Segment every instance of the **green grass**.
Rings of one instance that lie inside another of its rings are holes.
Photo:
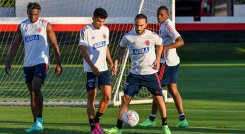
[[[245,91],[245,47],[244,43],[221,44],[211,43],[186,43],[185,46],[178,51],[181,58],[181,64],[179,72],[179,79],[178,83],[180,91],[184,101],[185,112],[191,127],[183,129],[178,129],[174,127],[178,120],[178,115],[173,103],[167,104],[168,122],[171,128],[173,134],[205,134],[209,133],[228,134],[245,134]],[[62,45],[60,50],[63,54],[64,70],[62,77],[56,77],[54,73],[54,66],[51,66],[43,91],[45,101],[54,100],[62,101],[69,100],[80,101],[86,94],[81,95],[85,91],[82,87],[84,83],[83,71],[81,67],[79,54],[76,47],[69,45],[68,46]],[[75,134],[81,133],[86,134],[90,133],[85,107],[49,107],[45,106],[43,115],[44,117],[44,124],[45,130],[41,133],[58,134]],[[0,67],[0,101],[14,100],[16,101],[20,100],[29,101],[29,96],[23,80],[21,60],[15,60],[15,65],[10,75],[4,74],[3,66]],[[24,133],[24,129],[30,127],[32,123],[32,118],[31,111],[29,106],[0,106],[0,133],[7,134],[12,133],[16,133],[20,134]],[[162,133],[161,128],[161,121],[159,115],[157,118],[157,127],[151,129],[135,127],[133,128],[125,127],[123,131],[126,134],[158,134]],[[110,107],[104,115],[101,120],[102,127],[107,128],[113,127],[116,123],[118,107]],[[130,108],[136,110],[140,116],[140,122],[148,117],[150,111],[151,105],[145,104],[143,105],[131,105]],[[3,64],[6,56],[7,50],[4,45],[0,49],[1,52],[0,63]],[[21,51],[17,56],[21,57]]]
[[[185,112],[189,121],[190,127],[185,129],[178,129],[174,127],[178,120],[178,115],[174,106],[174,104],[167,104],[168,118],[168,122],[171,128],[173,134],[193,134],[218,133],[222,134],[233,133],[241,134],[245,133],[245,115],[244,117],[245,109],[245,94],[244,90],[245,84],[245,67],[242,62],[241,64],[225,65],[220,64],[219,66],[201,66],[202,64],[196,66],[192,66],[188,64],[183,64],[180,69],[179,80],[179,88],[184,100]],[[89,129],[85,107],[45,107],[44,110],[45,129],[42,133],[58,134],[79,133],[89,133],[90,127]],[[0,133],[24,133],[23,129],[30,127],[32,122],[32,118],[30,108],[27,106],[0,106]],[[109,128],[114,126],[116,122],[118,107],[110,107],[102,118],[101,123],[104,128]],[[158,123],[157,127],[148,129],[149,128],[142,128],[136,127],[132,128],[126,127],[123,131],[128,134],[144,133],[145,134],[160,134],[161,132],[160,124],[161,124],[160,118],[158,115],[157,123]],[[129,108],[136,110],[140,116],[140,121],[146,119],[149,114],[151,105],[147,104],[148,105],[133,105]]]

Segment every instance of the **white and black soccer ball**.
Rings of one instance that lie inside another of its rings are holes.
[[[123,114],[122,119],[125,124],[131,127],[133,127],[137,125],[139,121],[139,116],[137,112],[133,110],[129,110]]]

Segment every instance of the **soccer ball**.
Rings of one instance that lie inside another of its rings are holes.
[[[137,125],[139,121],[139,116],[137,112],[133,110],[129,110],[123,114],[122,119],[125,124],[131,127],[133,127]]]

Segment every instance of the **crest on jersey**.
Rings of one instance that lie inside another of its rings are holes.
[[[145,42],[145,46],[146,44],[147,46],[150,45],[150,41],[148,40],[146,40]]]
[[[106,35],[104,34],[103,33],[103,38],[106,39]]]
[[[37,29],[38,34],[39,33],[43,30],[39,27],[38,29]]]
[[[89,87],[93,87],[93,83],[89,83]]]

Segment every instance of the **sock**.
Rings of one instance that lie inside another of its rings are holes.
[[[41,115],[37,115],[37,118],[42,118],[42,116]]]
[[[117,121],[117,125],[115,126],[119,129],[122,129],[123,121],[119,119]]]
[[[162,126],[168,125],[167,124],[167,117],[163,118],[165,117],[160,118],[162,119]]]
[[[95,123],[94,119],[89,119],[90,126],[91,128],[91,132],[95,127]]]
[[[43,123],[43,118],[41,117],[37,117],[37,121],[40,121],[38,122]]]
[[[179,120],[182,121],[186,119],[185,114],[183,113],[181,114],[179,114]]]
[[[152,114],[149,116],[149,118],[151,121],[155,121],[156,117],[156,115]]]
[[[104,113],[101,113],[97,112],[94,120],[95,120],[95,123],[99,123],[100,119],[103,114]]]

